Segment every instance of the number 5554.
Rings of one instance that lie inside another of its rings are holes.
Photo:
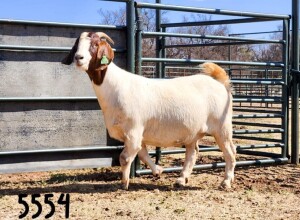
[[[53,194],[45,194],[44,196],[44,200],[42,204],[40,203],[39,198],[42,196],[39,194],[32,194],[31,197],[31,203],[30,205],[33,205],[37,207],[37,212],[32,215],[32,219],[34,219],[40,216],[42,212],[44,204],[50,207],[50,210],[45,216],[46,219],[49,218],[54,215],[55,211],[55,205],[53,201],[52,202]],[[68,194],[61,194],[58,200],[57,199],[57,204],[66,206],[65,207],[65,218],[69,218],[70,199],[70,195]],[[24,206],[24,212],[19,215],[19,219],[21,219],[28,215],[29,211],[29,204],[24,200],[28,195],[26,194],[22,194],[18,195],[18,203]]]

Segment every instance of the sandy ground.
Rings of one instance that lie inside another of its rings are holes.
[[[283,219],[300,219],[300,167],[289,165],[280,165],[278,166],[250,167],[236,168],[236,180],[231,189],[226,191],[218,188],[224,174],[224,169],[209,170],[194,172],[187,187],[176,188],[173,184],[179,174],[175,173],[164,174],[159,178],[155,178],[150,175],[138,177],[131,180],[130,189],[126,191],[121,189],[120,180],[121,174],[118,167],[112,168],[90,169],[66,171],[0,175],[0,219],[17,219],[24,209],[22,205],[18,203],[18,197],[21,193],[30,195],[25,199],[29,204],[30,210],[25,219],[32,219],[32,215],[38,210],[30,202],[32,194],[42,194],[38,200],[42,204],[43,210],[41,214],[37,219],[44,219],[51,208],[43,203],[45,194],[54,194],[55,214],[49,219],[65,219],[65,207],[56,202],[62,193],[70,195],[70,219],[204,219]]]

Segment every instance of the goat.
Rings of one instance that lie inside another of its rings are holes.
[[[103,112],[106,126],[111,137],[123,142],[125,147],[119,157],[122,173],[122,181],[124,189],[128,189],[129,183],[130,166],[136,155],[151,168],[154,175],[160,175],[164,169],[154,163],[149,156],[146,145],[166,147],[175,146],[186,146],[186,156],[182,172],[176,182],[179,186],[187,184],[195,162],[198,151],[198,141],[206,134],[212,135],[223,152],[226,162],[224,179],[220,185],[225,188],[230,188],[234,178],[236,148],[232,141],[232,98],[229,79],[225,71],[215,63],[205,63],[201,65],[202,69],[201,74],[164,80],[151,79],[130,73],[120,68],[113,63],[114,53],[109,43],[113,44],[113,40],[103,32],[93,33],[83,32],[76,41],[71,51],[61,63],[69,65],[74,61],[78,67],[89,75],[100,106]]]

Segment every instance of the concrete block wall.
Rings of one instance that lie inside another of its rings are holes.
[[[9,151],[66,148],[70,147],[103,145],[107,145],[107,136],[102,114],[96,99],[87,101],[0,101],[0,152]],[[0,49],[0,98],[17,97],[95,97],[88,75],[76,70],[74,66],[66,66],[59,63],[66,56],[68,52],[53,52],[27,51]],[[126,31],[123,27],[117,29],[98,27],[73,26],[49,24],[35,24],[23,22],[14,22],[0,21],[0,45],[42,46],[59,47],[71,47],[82,31],[97,32],[101,31],[107,33],[115,42],[114,48],[126,49]],[[115,63],[126,69],[126,53],[115,53]]]

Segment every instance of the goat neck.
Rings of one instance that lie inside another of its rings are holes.
[[[102,74],[105,74],[105,77],[102,77],[102,83],[98,84],[96,80],[92,80],[93,87],[97,97],[100,105],[103,110],[105,111],[106,106],[108,105],[112,107],[116,107],[116,105],[118,105],[119,100],[118,100],[121,96],[125,94],[129,94],[127,90],[131,89],[130,88],[129,82],[131,82],[130,77],[131,79],[133,74],[131,74],[120,68],[112,62],[107,66]]]

